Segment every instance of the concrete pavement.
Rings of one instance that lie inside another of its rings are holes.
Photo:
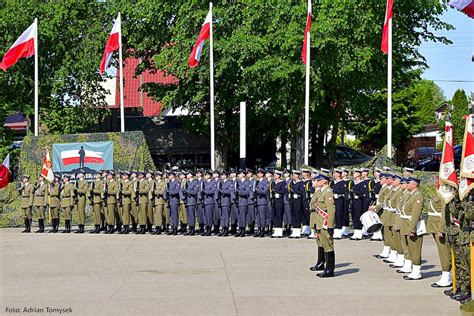
[[[425,237],[422,257],[426,260],[422,268],[424,279],[419,281],[406,281],[397,273],[372,255],[381,252],[381,242],[336,240],[336,278],[319,280],[308,268],[315,260],[315,242],[311,240],[200,237],[135,235],[20,234],[21,229],[1,229],[0,234],[0,314],[12,315],[17,307],[23,312],[25,307],[37,309],[35,315],[52,314],[45,307],[63,309],[67,315],[127,315],[131,314],[154,315],[328,315],[459,315],[459,305],[442,294],[443,289],[433,289],[429,285],[439,279],[440,271],[435,244],[430,237]]]

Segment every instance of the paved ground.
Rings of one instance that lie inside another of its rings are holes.
[[[20,234],[20,229],[1,229],[0,234],[0,285],[0,314],[6,314],[6,307],[15,308],[33,307],[37,309],[56,308],[71,308],[75,315],[182,314],[257,315],[319,315],[323,314],[366,315],[404,314],[417,315],[459,315],[459,304],[442,295],[442,290],[430,288],[430,284],[438,279],[440,273],[435,246],[430,237],[425,240],[422,256],[427,260],[423,265],[424,280],[418,281],[406,281],[392,269],[371,256],[381,250],[381,243],[377,242],[340,240],[336,242],[337,277],[330,279],[320,279],[307,269],[315,260],[315,242],[311,240],[236,238],[130,235]]]

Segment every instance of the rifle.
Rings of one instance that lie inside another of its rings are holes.
[[[238,178],[236,181],[235,193],[237,193],[234,196],[234,202],[237,209],[239,206],[239,190],[240,184]]]
[[[74,204],[77,204],[78,202],[78,180],[76,180],[74,186]]]
[[[90,204],[93,204],[94,202],[94,193],[95,185],[95,181],[92,181],[90,190],[89,191],[89,196]]]
[[[108,191],[107,186],[108,184],[106,179],[104,182],[103,197],[102,195],[103,206],[106,207],[107,205]]]
[[[136,180],[134,183],[134,193],[135,191],[134,201],[138,207],[139,201],[139,180]]]
[[[204,182],[201,182],[200,185],[200,196],[201,204],[205,205],[204,204],[205,197],[204,188]]]
[[[274,181],[270,182],[270,202],[272,209],[275,209],[275,193],[272,187],[272,183],[275,183],[273,182]]]
[[[254,207],[257,207],[257,194],[256,189],[260,181],[261,180],[255,180],[255,182],[253,188],[253,201]]]
[[[122,189],[123,183],[119,181],[119,183],[118,181],[119,187],[117,193],[117,203],[119,207],[122,206]]]
[[[222,191],[221,193],[222,187],[222,182],[218,182],[218,194],[217,201],[218,207],[221,207],[222,205]]]

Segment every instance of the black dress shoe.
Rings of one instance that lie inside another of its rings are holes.
[[[451,290],[446,290],[442,292],[445,294],[443,295],[449,296],[456,293],[458,292],[454,292]]]
[[[312,271],[314,272],[317,271],[323,271],[325,270],[324,263],[319,263],[321,264],[317,264],[309,268],[311,272]]]
[[[240,237],[246,237],[246,231],[244,227],[243,227],[240,232]]]
[[[422,280],[422,278],[416,279],[411,278],[406,275],[402,277],[404,278],[402,279],[407,280],[414,280],[415,281]]]
[[[380,259],[386,259],[389,257],[385,257],[380,255],[373,255],[375,258]]]
[[[394,264],[390,264],[389,267],[392,268],[401,268],[404,266],[398,266]]]
[[[452,287],[452,284],[445,286],[438,285],[437,283],[433,283],[432,282],[431,287],[436,288],[445,288]]]
[[[321,278],[325,278],[334,277],[334,271],[330,270],[326,270],[321,273],[318,273],[317,276]]]

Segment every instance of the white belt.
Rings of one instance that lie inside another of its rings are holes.
[[[411,220],[412,218],[412,216],[410,215],[401,215],[401,217],[400,215],[401,219],[406,219]]]
[[[337,199],[344,196],[343,194],[334,194],[334,199]]]
[[[293,194],[293,198],[296,199],[300,196],[297,194]]]
[[[441,213],[437,212],[428,212],[428,216],[430,216],[441,217]]]
[[[280,198],[280,194],[276,193],[274,194],[275,198]]]
[[[375,194],[375,198],[378,199],[379,195],[380,194]]]
[[[387,206],[386,210],[390,212],[394,213],[398,210],[395,208],[388,208]]]

